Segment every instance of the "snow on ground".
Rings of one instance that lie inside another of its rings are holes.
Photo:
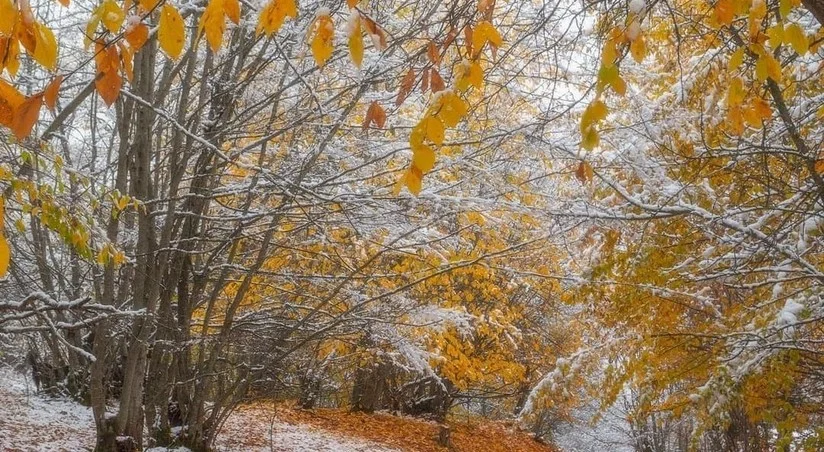
[[[32,382],[24,376],[5,368],[0,368],[0,452],[75,452],[93,450],[95,436],[94,423],[91,409],[69,400],[36,394]],[[222,452],[301,452],[306,451],[327,452],[394,452],[398,450],[355,438],[344,437],[305,425],[294,425],[273,419],[261,419],[258,414],[239,411],[230,416],[217,442],[217,449]],[[146,451],[159,452],[168,450],[161,448],[153,448]],[[172,449],[181,452],[186,449]]]
[[[0,369],[0,450],[10,452],[32,451],[55,452],[61,451],[72,452],[91,450],[95,437],[94,423],[91,409],[69,400],[37,395],[32,381],[8,369]]]

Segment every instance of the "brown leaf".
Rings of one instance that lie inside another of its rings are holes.
[[[18,140],[22,140],[30,135],[34,125],[39,117],[40,109],[43,103],[43,93],[32,95],[28,98],[15,110],[11,128]]]
[[[468,57],[469,56],[473,55],[473,48],[472,44],[473,30],[469,24],[464,27],[464,36],[467,53]]]
[[[396,106],[400,106],[409,95],[414,87],[415,79],[415,73],[411,67],[402,80],[399,88],[398,95],[396,102]]]
[[[430,41],[428,45],[427,51],[427,55],[430,61],[434,65],[438,65],[440,61],[440,55],[439,50],[437,46],[434,41]]]
[[[582,161],[579,165],[575,173],[576,178],[583,183],[591,181],[594,175],[593,170],[590,164],[586,161]]]
[[[385,32],[378,26],[376,22],[367,16],[361,13],[361,18],[363,19],[364,25],[368,34],[372,37],[373,43],[377,49],[377,50],[382,51],[386,49],[387,45],[387,41]]]
[[[382,128],[385,126],[386,118],[386,114],[384,110],[377,101],[373,101],[370,105],[367,110],[366,115],[362,124],[362,130],[367,130],[370,126],[373,122],[378,128]]]
[[[432,68],[430,78],[430,88],[433,93],[445,90],[445,83],[441,76],[440,76],[438,71],[434,68]]]
[[[47,87],[44,91],[44,102],[47,107],[50,111],[54,112],[56,105],[57,97],[58,99],[59,90],[63,80],[63,76],[61,75],[54,78]]]

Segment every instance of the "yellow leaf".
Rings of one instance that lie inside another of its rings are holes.
[[[589,127],[584,131],[581,145],[584,149],[588,150],[592,150],[597,147],[600,141],[599,135],[595,127]]]
[[[422,179],[423,175],[420,170],[414,167],[410,167],[406,174],[405,181],[406,185],[410,192],[416,196],[420,193],[422,186]]]
[[[117,33],[119,30],[125,18],[125,14],[121,7],[113,0],[105,0],[96,10],[94,14],[99,16],[100,19],[104,26],[112,33]]]
[[[803,29],[798,24],[794,23],[788,26],[785,31],[785,41],[789,43],[797,54],[804,56],[809,49],[809,41]]]
[[[780,82],[782,77],[780,64],[778,62],[773,56],[766,52],[763,52],[756,63],[756,67],[755,70],[758,80],[764,82],[768,77],[776,82]]]
[[[446,127],[455,127],[467,113],[467,107],[465,102],[456,94],[450,91],[449,92],[445,92],[439,97],[437,102],[433,105],[433,111]]]
[[[583,134],[598,122],[606,118],[609,110],[602,100],[595,100],[586,108],[582,116],[580,127]]]
[[[19,60],[19,41],[14,39],[9,38],[9,43],[6,50],[5,69],[12,77],[16,76],[20,65]]]
[[[257,35],[264,33],[268,36],[278,31],[284,22],[286,17],[297,18],[297,8],[295,0],[271,0],[264,8],[261,12],[256,30]]]
[[[779,3],[779,11],[782,18],[786,20],[793,7],[791,0],[780,0]]]
[[[173,6],[166,2],[161,9],[158,31],[158,40],[162,49],[170,58],[175,59],[179,58],[184,46],[185,33],[184,22],[178,10]]]
[[[739,68],[743,62],[744,52],[744,47],[740,47],[731,55],[728,65],[728,72],[732,72]]]
[[[333,50],[334,26],[331,17],[327,14],[320,14],[315,21],[315,34],[312,40],[311,47],[314,59],[318,67],[322,67],[328,59],[332,56]]]
[[[495,47],[500,47],[502,43],[502,37],[495,27],[488,21],[482,21],[474,28],[472,35],[472,46],[474,54],[476,55],[480,53],[484,45],[488,42]]]
[[[729,109],[727,116],[728,127],[731,134],[735,135],[739,135],[743,132],[744,128],[743,114],[742,110],[740,106],[736,106]]]
[[[424,126],[427,139],[437,145],[442,145],[444,140],[445,131],[444,126],[440,119],[434,116],[430,116],[424,119]]]
[[[604,45],[601,55],[602,66],[612,66],[616,59],[618,54],[616,41],[610,38]]]
[[[746,94],[743,86],[743,82],[741,78],[735,76],[730,82],[727,93],[726,104],[728,108],[737,106],[741,104]]]
[[[5,237],[0,230],[0,278],[3,278],[6,274],[8,270],[10,262],[10,249]],[[0,218],[0,222],[3,220]]]
[[[157,5],[160,1],[161,0],[138,0],[138,4],[146,11],[153,11]]]
[[[770,46],[774,49],[779,47],[784,41],[784,27],[782,22],[778,22],[767,30],[767,35],[769,38],[769,42]]]
[[[14,26],[17,21],[17,9],[12,0],[0,0],[0,35],[11,36]]]
[[[460,65],[458,67],[457,71],[456,88],[462,91],[468,90],[469,86],[473,86],[478,89],[482,89],[483,85],[483,72],[479,62],[477,61],[469,62],[465,61]]]
[[[355,16],[353,20],[354,24],[351,26],[348,46],[349,44],[350,58],[356,67],[360,68],[362,63],[364,52],[364,46],[359,17]]]
[[[626,91],[626,84],[620,76],[618,67],[614,65],[606,66],[602,65],[598,75],[598,89],[601,90],[606,86],[612,87],[615,92],[621,95],[624,95]]]
[[[426,145],[423,145],[417,148],[413,148],[413,158],[412,162],[413,166],[419,169],[423,173],[429,172],[434,166],[436,156],[432,148]]]
[[[640,36],[631,42],[630,47],[630,51],[632,55],[634,60],[639,63],[643,61],[647,53],[646,45],[643,36]]]
[[[218,51],[222,43],[223,37],[225,31],[224,4],[224,0],[210,0],[210,1],[200,19],[198,27],[198,39],[205,29],[206,38],[214,54]]]
[[[50,70],[55,70],[57,59],[57,42],[51,30],[42,24],[35,22],[33,28],[36,45],[32,57],[40,64],[44,67]]]

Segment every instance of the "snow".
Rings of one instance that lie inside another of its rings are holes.
[[[49,397],[36,394],[33,383],[22,375],[4,367],[0,372],[0,450],[31,451],[42,451],[46,452],[90,450],[94,446],[95,432],[91,409],[66,399]]]
[[[646,5],[644,0],[633,0],[628,4],[629,11],[635,14],[639,14],[645,7]]]
[[[23,375],[8,368],[0,368],[0,451],[39,452],[75,452],[93,449],[95,438],[94,420],[91,409],[66,398],[53,398],[36,393],[33,384]],[[345,437],[305,425],[294,425],[279,421],[249,416],[241,410],[229,417],[222,433],[217,440],[217,450],[223,452],[246,452],[265,451],[296,452],[308,450],[322,452],[395,452],[396,450],[368,441]],[[181,447],[174,448],[155,447],[146,449],[146,452],[190,452],[189,448]]]

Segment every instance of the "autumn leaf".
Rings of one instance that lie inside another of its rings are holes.
[[[297,18],[297,8],[294,0],[271,0],[261,11],[256,29],[256,35],[264,34],[268,36],[278,31],[287,17]]]
[[[118,32],[125,18],[125,14],[122,8],[113,0],[105,0],[97,9],[93,14],[95,15],[99,15],[100,20],[109,32],[114,33]]]
[[[63,76],[61,75],[54,78],[47,87],[44,91],[44,96],[43,100],[48,109],[54,112],[55,110],[57,98],[58,98],[59,90],[63,80]]]
[[[435,68],[432,68],[430,72],[430,88],[433,93],[437,93],[446,89],[445,83],[443,79]]]
[[[427,48],[427,56],[429,60],[432,64],[437,66],[440,62],[441,55],[437,46],[433,41],[429,41]]]
[[[364,46],[359,13],[353,10],[349,20],[349,32],[348,45],[350,53],[350,57],[353,63],[356,67],[360,68],[362,64],[364,53]]]
[[[479,62],[477,61],[465,61],[457,67],[456,72],[457,72],[455,85],[458,90],[465,91],[471,86],[473,86],[478,89],[482,89],[483,85],[483,72]]]
[[[327,9],[320,9],[315,22],[315,33],[311,43],[311,49],[317,66],[321,68],[332,55],[333,51],[334,25]]]
[[[433,112],[441,121],[445,127],[454,127],[459,123],[468,112],[468,107],[462,98],[453,92],[449,91],[444,91],[437,99],[432,108]]]
[[[15,110],[11,128],[15,136],[18,140],[22,140],[29,136],[39,116],[40,109],[43,102],[43,94],[37,94],[28,98],[19,105]]]
[[[400,106],[410,94],[414,86],[416,77],[414,69],[410,68],[402,80],[399,87],[398,91],[398,95],[395,102],[396,106]]]
[[[594,173],[592,168],[590,164],[585,161],[581,161],[578,166],[575,173],[576,178],[583,183],[590,182],[593,178]]]
[[[12,122],[14,118],[14,111],[24,102],[25,97],[11,85],[0,79],[0,123],[8,127],[12,127]]]
[[[45,68],[50,70],[54,70],[56,66],[58,49],[56,40],[51,30],[47,27],[39,23],[35,22],[33,25],[33,30],[36,43],[32,57]]]
[[[120,60],[117,50],[113,45],[107,47],[102,44],[98,43],[96,56],[97,74],[95,81],[96,89],[107,106],[111,106],[118,97],[122,84],[122,80],[119,74]]]
[[[422,181],[423,173],[417,168],[413,166],[409,168],[405,179],[406,185],[410,192],[416,196],[420,193],[422,186]]]
[[[17,9],[12,0],[0,0],[0,36],[11,36],[17,21]]]
[[[386,114],[384,110],[377,101],[373,101],[368,108],[362,125],[362,130],[367,130],[372,122],[379,128],[383,128],[385,126],[386,118]]]
[[[728,63],[728,72],[732,72],[736,70],[740,67],[743,62],[744,54],[744,47],[740,47],[732,54]]]
[[[788,26],[785,31],[785,36],[786,42],[790,44],[794,51],[799,55],[805,55],[809,49],[809,41],[803,29],[798,24],[794,23]]]
[[[645,40],[643,36],[640,36],[631,42],[630,47],[630,51],[633,58],[636,62],[641,63],[647,54],[647,50]]]
[[[224,0],[210,0],[203,14],[201,15],[198,26],[198,39],[204,30],[208,42],[213,53],[216,53],[220,48],[225,30],[224,4]]]
[[[139,50],[145,43],[148,39],[149,30],[147,25],[142,23],[138,23],[133,27],[125,32],[125,38],[127,42],[128,42],[131,48],[135,51]]]
[[[412,165],[420,170],[424,174],[430,171],[434,167],[435,159],[435,153],[432,148],[426,145],[423,145],[413,149],[413,156]]]
[[[172,59],[178,59],[181,54],[184,45],[185,33],[184,23],[182,17],[177,9],[169,3],[165,3],[161,9],[157,35],[162,50]]]
[[[361,15],[367,33],[372,41],[373,45],[378,51],[384,51],[387,47],[387,40],[386,33],[379,27],[375,21],[365,15]]]
[[[437,145],[443,145],[445,134],[445,129],[441,120],[434,116],[430,116],[424,119],[423,127],[425,131],[426,138]]]
[[[472,39],[472,48],[475,55],[479,54],[487,43],[494,47],[500,47],[502,43],[502,39],[500,34],[494,26],[488,21],[483,21],[478,23],[472,32],[471,41]]]
[[[223,0],[223,7],[225,14],[233,23],[238,24],[241,16],[241,10],[239,0]]]
[[[4,234],[4,199],[2,195],[0,195],[0,278],[4,278],[7,273],[10,262],[10,248]]]

